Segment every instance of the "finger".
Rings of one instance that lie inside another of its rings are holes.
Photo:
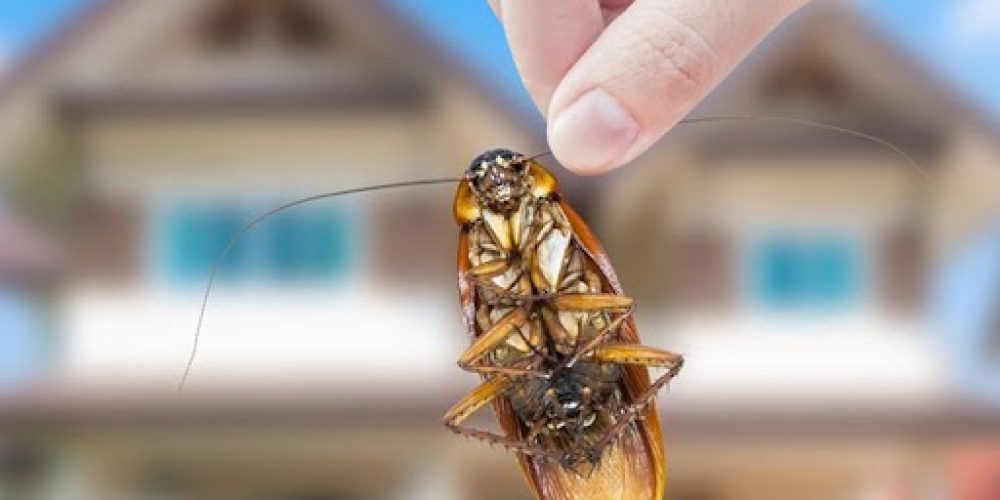
[[[615,19],[629,6],[635,1],[633,0],[601,0],[601,5],[604,23],[607,25]]]
[[[566,73],[599,35],[604,27],[601,8],[598,0],[501,0],[498,5],[508,41],[516,65],[526,88],[543,114],[547,111],[550,99],[556,87]]]
[[[558,86],[550,104],[549,139],[553,154],[567,167],[581,173],[599,173],[621,165],[644,151],[693,108],[776,24],[802,4],[805,0],[770,0],[763,2],[735,2],[728,0],[637,0],[621,14],[589,48]]]

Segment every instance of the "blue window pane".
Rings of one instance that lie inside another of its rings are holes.
[[[182,207],[175,210],[170,214],[168,224],[168,267],[172,278],[184,281],[201,280],[205,278],[230,237],[234,235],[247,220],[245,215],[240,209],[219,207],[214,208]],[[234,246],[219,267],[218,278],[223,279],[233,279],[246,275],[248,261],[246,247],[248,242],[244,240]]]
[[[804,282],[802,255],[801,249],[795,242],[777,238],[763,242],[758,252],[756,265],[757,273],[757,291],[760,298],[767,305],[780,307],[794,305],[802,299]]]
[[[353,220],[347,213],[341,212],[329,213],[327,217],[321,221],[321,226],[329,229],[315,232],[317,250],[314,261],[316,268],[330,278],[341,279],[347,276],[353,264],[353,258],[357,250],[353,245],[355,241],[352,237],[354,233]]]
[[[267,257],[268,267],[272,274],[280,278],[291,278],[298,272],[298,251],[300,247],[297,234],[301,232],[298,222],[300,218],[291,214],[282,214],[268,222],[267,231],[268,252]]]
[[[350,218],[344,212],[334,211],[315,211],[283,214],[270,222],[267,237],[266,264],[270,276],[278,280],[289,281],[325,281],[343,277],[349,268],[352,254]]]
[[[352,214],[342,209],[318,210],[299,209],[276,215],[245,234],[233,247],[219,268],[217,275],[221,282],[286,283],[328,283],[344,278],[353,265],[352,260],[357,254]],[[203,283],[211,268],[231,237],[259,212],[245,206],[224,206],[188,203],[168,212],[165,227],[165,262],[169,279],[186,284]]]
[[[846,242],[833,240],[817,242],[812,249],[812,291],[815,299],[819,304],[834,305],[844,304],[854,295],[856,286],[856,276],[854,252]]]
[[[787,235],[775,235],[762,240],[757,244],[752,262],[752,279],[754,296],[764,307],[783,309],[823,308],[848,304],[858,295],[858,254],[855,246],[846,238]]]

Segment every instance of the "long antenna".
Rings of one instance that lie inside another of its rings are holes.
[[[421,180],[397,182],[373,185],[328,192],[301,198],[281,205],[259,215],[243,226],[231,236],[213,264],[203,296],[194,337],[189,358],[177,390],[182,391],[190,374],[197,355],[200,335],[208,303],[218,270],[234,246],[246,233],[265,220],[280,212],[305,204],[320,200],[346,195],[396,188],[451,183],[455,183],[461,180],[457,178],[438,178]]]
[[[826,130],[861,138],[876,143],[885,147],[901,157],[907,164],[912,169],[928,180],[933,180],[933,176],[911,156],[891,142],[875,135],[849,128],[821,122],[797,118],[772,115],[756,116],[721,115],[717,116],[693,117],[680,120],[676,125],[694,125],[706,123],[752,121],[761,122],[784,123]],[[550,150],[528,157],[532,160],[553,154]]]
[[[933,176],[912,157],[899,147],[887,140],[877,136],[857,130],[849,128],[821,122],[797,118],[771,115],[757,116],[735,116],[710,116],[686,118],[678,122],[678,124],[694,124],[744,121],[782,123],[827,130],[864,139],[884,146],[899,156],[915,171],[928,180],[933,180]]]
[[[209,298],[220,266],[236,243],[250,230],[263,221],[278,213],[294,207],[315,201],[340,196],[387,189],[458,182],[462,180],[457,178],[439,178],[433,179],[388,183],[341,190],[314,195],[289,202],[268,211],[256,217],[233,234],[213,264],[203,297],[189,359],[178,387],[178,391],[183,390],[196,358],[200,336]],[[913,158],[899,147],[887,140],[871,134],[849,128],[821,122],[797,118],[771,115],[757,116],[721,115],[686,118],[679,121],[677,125],[686,125],[721,122],[760,122],[783,123],[826,130],[861,138],[881,145],[892,151],[904,160],[908,166],[928,180],[934,180],[929,172]],[[533,159],[551,155],[551,151],[546,151],[529,157]]]

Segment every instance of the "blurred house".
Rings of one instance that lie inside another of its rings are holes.
[[[476,379],[453,366],[465,341],[453,292],[455,229],[449,212],[453,185],[403,189],[316,203],[276,217],[247,234],[222,264],[186,392],[173,391],[188,359],[207,271],[230,235],[259,212],[300,195],[383,182],[457,176],[474,153],[500,144],[531,153],[543,150],[542,124],[493,92],[489,75],[471,75],[381,2],[195,0],[100,2],[13,72],[0,94],[0,162],[24,205],[67,229],[73,267],[59,286],[59,351],[42,361],[49,369],[31,388],[0,401],[0,485],[17,494],[54,498],[514,498],[525,494],[509,456],[478,443],[459,441],[439,427],[439,417]],[[924,320],[925,276],[941,250],[998,212],[997,132],[954,100],[846,8],[820,4],[804,12],[768,40],[696,114],[785,115],[827,121],[873,133],[906,150],[931,176],[923,176],[885,146],[820,129],[773,121],[687,125],[620,174],[587,181],[566,179],[570,198],[594,223],[628,288],[640,301],[639,323],[647,342],[687,354],[688,366],[660,404],[664,407],[675,498],[887,498],[949,488],[946,466],[967,440],[1000,439],[1000,414],[957,394],[943,348]]]

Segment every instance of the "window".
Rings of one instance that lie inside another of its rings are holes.
[[[228,240],[248,219],[241,210],[230,207],[188,207],[176,208],[169,216],[167,244],[167,266],[172,277],[184,281],[204,279],[217,257],[224,248]],[[220,265],[218,273],[219,278],[226,280],[242,277],[247,274],[246,256],[251,236],[233,246],[227,257]]]
[[[336,282],[344,279],[355,262],[358,252],[352,211],[343,206],[325,206],[317,208],[301,208],[274,216],[246,233],[232,248],[220,265],[217,278],[222,283],[311,284]],[[170,281],[183,284],[204,282],[212,266],[230,238],[243,226],[262,211],[254,206],[235,204],[210,204],[185,203],[166,212],[163,243],[163,266]]]
[[[772,309],[813,309],[845,306],[853,303],[859,293],[859,269],[860,253],[855,243],[849,237],[832,235],[773,234],[758,240],[753,246],[750,268],[751,291],[756,303]]]
[[[349,238],[350,230],[350,222],[344,212],[324,212],[314,211],[301,213],[287,213],[276,216],[266,229],[267,234],[264,261],[267,271],[272,278],[282,281],[339,278],[346,272],[350,258]]]

